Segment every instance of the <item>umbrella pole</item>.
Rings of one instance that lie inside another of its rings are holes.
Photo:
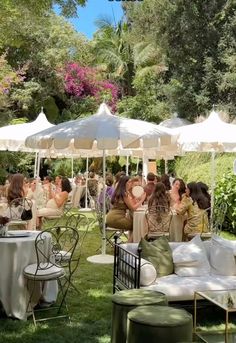
[[[146,179],[148,172],[148,157],[144,156],[143,157],[143,175],[145,178]]]
[[[105,150],[103,150],[103,220],[102,239],[102,254],[98,255],[91,256],[87,258],[88,261],[93,263],[104,264],[110,264],[114,263],[114,257],[111,255],[106,254],[106,238],[105,219],[106,213],[105,194],[105,165],[106,161],[105,156]]]
[[[40,161],[41,163],[40,153],[38,154],[37,165],[37,172],[36,176],[39,177],[40,169]]]
[[[106,231],[105,227],[106,223],[105,224],[106,211],[105,194],[105,177],[106,177],[105,173],[106,173],[105,169],[106,159],[105,154],[105,150],[103,150],[103,195],[102,193],[103,199],[103,221],[102,238],[102,254],[103,256],[106,252]]]
[[[34,171],[34,178],[36,178],[37,168],[38,155],[38,151],[37,153],[36,151],[35,156]]]
[[[215,151],[212,151],[211,154],[211,212],[210,225],[211,231],[213,228],[213,221],[214,203],[214,199],[215,181]]]
[[[87,204],[88,192],[88,157],[86,157],[86,185],[85,200],[85,208],[87,208]]]
[[[74,167],[74,161],[72,156],[71,161],[71,177],[73,181],[74,173],[73,169]]]
[[[126,174],[128,177],[129,173],[129,157],[127,154],[126,159]]]
[[[139,168],[139,158],[137,158],[136,170],[136,174],[138,174]]]

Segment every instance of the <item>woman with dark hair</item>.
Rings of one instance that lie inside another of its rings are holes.
[[[112,207],[108,213],[106,219],[106,224],[111,227],[124,231],[129,231],[129,242],[132,242],[132,238],[133,222],[132,217],[128,214],[128,210],[133,211],[140,207],[145,199],[146,195],[145,191],[138,201],[135,201],[130,195],[131,189],[133,185],[132,180],[129,176],[122,176],[119,181],[112,196],[111,203]]]
[[[10,204],[14,199],[21,198],[25,197],[26,193],[25,183],[25,179],[24,175],[17,173],[19,174],[14,174],[11,179],[11,181],[8,188],[7,197],[8,204]]]
[[[147,220],[148,222],[148,230],[151,232],[169,232],[171,218],[170,213],[170,197],[168,193],[165,186],[162,182],[158,182],[155,187],[153,192],[148,202]]]
[[[180,204],[181,201],[186,189],[184,181],[180,178],[175,178],[172,184],[171,190],[170,191],[171,203],[171,207],[173,207],[177,204]]]
[[[207,208],[209,208],[210,210],[211,204],[211,196],[208,191],[209,189],[209,188],[205,183],[201,182],[197,182],[197,184],[200,188],[203,194],[203,195],[206,199],[207,204]]]
[[[162,174],[160,180],[165,186],[167,192],[168,191],[171,189],[170,179],[169,181],[169,176],[166,174]]]
[[[64,206],[67,200],[68,200],[68,196],[71,191],[71,187],[69,179],[65,177],[63,177],[61,181],[61,192],[57,193],[53,192],[52,187],[49,188],[49,200],[48,200],[45,208],[38,209],[37,214],[37,227],[41,228],[42,224],[42,218],[44,217],[57,216],[61,216],[63,213]]]
[[[187,214],[187,219],[184,228],[184,233],[185,239],[188,234],[195,234],[199,233],[208,232],[208,218],[206,210],[208,208],[208,204],[199,187],[196,182],[187,183],[186,192],[182,199],[180,204],[178,204],[174,207],[177,213],[183,215]]]

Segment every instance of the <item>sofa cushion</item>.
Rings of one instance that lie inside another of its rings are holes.
[[[147,260],[153,264],[156,269],[157,275],[160,276],[168,275],[172,273],[173,273],[173,267],[172,252],[168,243],[167,239],[164,236],[152,242],[148,242],[144,239],[142,238],[139,244],[142,250],[141,253],[142,258],[146,259]]]
[[[213,275],[194,277],[189,277],[187,278],[179,276],[175,274],[171,274],[157,279],[153,284],[149,286],[143,288],[155,291],[162,292],[167,296],[168,301],[178,301],[193,300],[195,291],[214,290],[226,290],[235,289],[236,281],[236,276],[231,276]]]
[[[155,281],[157,277],[157,273],[155,268],[152,263],[142,258],[141,260],[140,277],[140,285],[143,286],[147,286],[151,285]]]
[[[236,256],[236,240],[231,240],[225,239],[215,234],[213,234],[212,237],[211,241],[216,241],[222,245],[223,246],[229,248],[233,251],[234,256]]]
[[[173,258],[175,273],[180,276],[200,276],[209,275],[210,271],[210,266],[207,258],[206,251],[200,237],[200,235],[196,235],[190,242],[180,244],[180,245],[173,250]]]
[[[140,286],[148,286],[152,284],[156,279],[157,277],[157,273],[155,268],[152,264],[152,263],[147,260],[143,258],[141,258],[140,265]],[[125,243],[127,244],[122,244],[119,246],[123,249],[124,249],[130,253],[137,255],[138,245],[137,243]],[[126,265],[121,263],[122,272],[126,275],[129,274],[130,277],[133,276],[133,270],[131,271]],[[134,267],[135,266],[134,259],[130,258],[130,256],[124,253],[123,259],[127,262]],[[138,268],[138,261],[136,261],[137,265],[136,264],[136,268]]]
[[[236,269],[235,258],[233,252],[233,250],[225,246],[218,241],[213,239],[211,242],[210,255],[211,274],[222,275],[230,276],[232,275],[236,275]]]

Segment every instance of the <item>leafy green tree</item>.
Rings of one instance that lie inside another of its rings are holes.
[[[97,56],[96,61],[104,71],[109,78],[117,82],[121,87],[123,95],[134,95],[134,89],[132,84],[134,75],[134,63],[132,49],[129,43],[128,37],[129,31],[128,24],[120,22],[115,27],[111,23],[104,19],[102,19],[96,22],[99,28],[95,35],[93,42],[94,50],[94,54]]]
[[[157,95],[157,101],[163,100],[171,111],[177,111],[181,117],[187,117],[191,119],[197,115],[205,113],[215,104],[220,103],[226,108],[231,108],[231,113],[235,102],[234,81],[235,81],[234,68],[235,40],[235,15],[236,5],[235,1],[215,0],[208,2],[200,0],[193,1],[183,0],[145,0],[140,3],[124,3],[125,10],[128,22],[131,27],[131,33],[134,46],[138,44],[143,45],[149,43],[148,48],[151,52],[153,46],[160,55],[158,62],[162,61],[165,68],[157,81],[157,87],[160,91]]]

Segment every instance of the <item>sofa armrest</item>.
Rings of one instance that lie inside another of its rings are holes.
[[[140,279],[141,257],[141,249],[138,249],[137,255],[124,248],[128,246],[120,245],[115,241],[114,252],[114,260],[113,283],[113,294],[117,290],[125,289],[140,288]]]

